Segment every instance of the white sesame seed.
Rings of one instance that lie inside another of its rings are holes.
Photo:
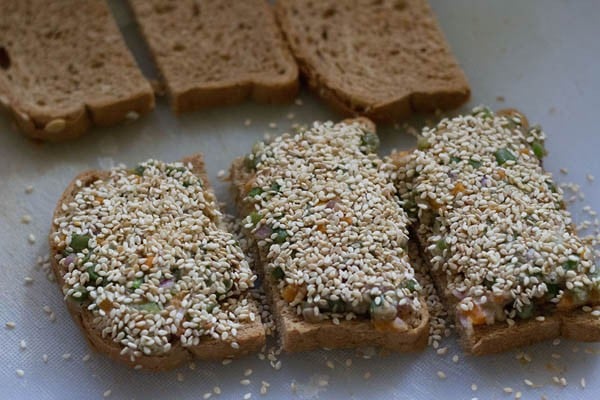
[[[552,343],[554,346],[558,346],[559,345],[561,341],[560,338],[555,338],[557,339],[554,339]]]
[[[457,355],[453,355],[452,360],[454,363],[458,363],[459,361],[459,356]]]
[[[181,373],[177,373],[177,374],[176,378],[178,382],[183,382],[185,379],[184,375]]]
[[[5,327],[8,329],[14,329],[16,326],[15,322],[11,321],[7,321],[9,322],[6,322]]]
[[[23,377],[25,374],[24,370],[20,369],[18,369],[17,368],[16,373],[18,377]]]
[[[103,393],[103,397],[105,397],[106,398],[111,396],[112,392],[113,391],[109,389],[107,390]]]
[[[252,397],[252,393],[248,392],[249,393],[244,394],[243,398],[244,400],[248,400]]]
[[[303,105],[303,103],[302,99],[298,98],[296,99],[295,99],[294,103],[296,104],[294,105],[301,106]]]
[[[31,215],[27,214],[26,214],[22,216],[21,221],[24,224],[29,224],[32,220],[32,219]]]
[[[330,360],[329,359],[326,363],[326,366],[330,369],[334,369],[335,367],[334,363]]]
[[[216,393],[214,394],[220,395],[221,393],[221,388],[219,386],[215,386],[213,389],[213,393]]]
[[[65,360],[69,360],[71,357],[71,353],[64,353],[62,356],[63,359]]]
[[[253,370],[249,368],[244,371],[244,376],[247,376],[245,377],[252,375],[253,371]]]
[[[205,394],[204,392],[203,399],[205,399],[205,400],[210,398],[211,396],[212,398],[212,393],[210,392],[206,392]]]
[[[29,185],[25,187],[25,193],[27,194],[31,194],[33,192],[34,188],[32,185]]]
[[[25,350],[27,347],[27,342],[25,340],[21,340],[19,345],[21,350]]]
[[[90,354],[86,354],[82,357],[82,361],[85,362],[89,361],[91,357],[91,355]]]
[[[528,379],[524,379],[524,383],[528,386],[533,387],[534,385],[532,381]]]
[[[42,357],[43,362],[46,363],[48,362],[48,356],[47,354],[43,354]]]
[[[438,348],[437,350],[437,354],[440,355],[445,355],[447,353],[448,349],[447,347],[441,347],[443,348]]]
[[[222,361],[222,365],[227,365],[231,363],[232,361],[232,359],[225,359]]]
[[[439,379],[446,379],[446,374],[442,371],[437,371],[437,375]]]
[[[587,173],[586,178],[589,182],[593,182],[595,179],[594,175],[590,174],[588,174]]]
[[[366,381],[367,380],[371,378],[371,372],[368,371],[364,373],[363,377]]]
[[[513,391],[514,390],[510,387],[504,387],[503,390],[505,393],[512,393]]]
[[[247,119],[244,121],[244,125],[246,126],[250,126],[252,124],[252,120],[251,119]]]
[[[290,119],[291,120],[295,118],[295,114],[293,113],[288,113],[287,115],[287,119]]]
[[[35,244],[36,240],[36,238],[34,234],[29,234],[28,236],[28,240],[30,244]]]
[[[277,361],[274,366],[275,371],[276,370],[280,370],[282,366],[282,365],[281,361]]]
[[[474,383],[472,384],[471,385],[471,389],[472,391],[476,391],[478,390],[478,386]]]
[[[522,392],[518,391],[515,394],[515,399],[521,399],[522,397]]]
[[[243,385],[248,385],[252,382],[248,379],[244,379],[240,381],[240,384]]]
[[[219,170],[217,174],[217,177],[220,179],[224,178],[226,175],[226,171],[224,170]]]
[[[345,366],[349,368],[350,367],[351,367],[353,362],[352,359],[349,358],[345,360]]]
[[[583,388],[587,387],[586,386],[586,382],[585,378],[581,378],[580,382],[580,386]]]

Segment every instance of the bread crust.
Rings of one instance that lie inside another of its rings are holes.
[[[465,76],[461,69],[456,65],[451,87],[444,88],[426,89],[427,85],[422,84],[423,89],[415,89],[387,99],[376,99],[377,88],[372,88],[372,95],[367,96],[346,86],[337,84],[331,75],[327,73],[332,71],[323,70],[311,55],[308,46],[304,46],[304,41],[299,39],[305,32],[296,30],[293,23],[294,15],[290,10],[297,2],[293,0],[280,0],[275,3],[275,12],[279,23],[289,43],[302,75],[306,80],[310,88],[318,94],[326,103],[340,114],[351,116],[363,115],[378,122],[389,122],[404,119],[415,113],[422,112],[431,112],[455,108],[466,102],[470,96],[470,89]],[[442,35],[439,26],[433,17],[432,11],[424,1],[417,0],[431,17],[434,28],[440,39],[438,45],[447,49],[448,45]],[[356,3],[350,7],[360,7]],[[326,20],[323,25],[328,25]]]
[[[58,104],[48,104],[52,107],[38,105],[27,95],[28,89],[18,80],[12,79],[8,76],[11,66],[4,71],[0,68],[0,106],[4,107],[13,118],[18,128],[26,135],[36,139],[47,141],[61,141],[79,137],[93,126],[111,126],[124,120],[133,112],[140,116],[154,109],[154,96],[151,86],[138,69],[132,56],[121,37],[120,32],[104,1],[82,2],[81,6],[86,8],[80,15],[104,20],[103,29],[111,34],[111,39],[118,38],[106,43],[106,47],[116,47],[117,50],[106,52],[113,55],[117,51],[122,60],[117,60],[127,66],[129,74],[134,73],[139,82],[126,93],[115,96],[108,96],[99,89],[91,89],[93,81],[80,96],[79,102],[66,107]],[[59,16],[49,15],[46,21],[60,20]],[[80,60],[79,67],[83,68],[89,60]],[[90,46],[98,46],[100,42],[90,40]],[[60,76],[66,81],[78,77]],[[87,35],[80,35],[79,40],[86,40]],[[55,54],[50,48],[46,55]],[[124,74],[123,80],[133,78]],[[28,60],[32,63],[38,63],[40,60]],[[26,57],[26,54],[16,54],[20,57]],[[69,91],[64,96],[72,96]],[[85,26],[85,21],[79,22]],[[32,80],[37,78],[32,76]],[[35,4],[31,7],[36,8]]]
[[[409,331],[401,333],[395,332],[380,332],[375,329],[369,318],[359,317],[350,321],[340,320],[338,326],[330,320],[326,320],[316,323],[306,322],[302,316],[297,315],[295,307],[291,307],[281,297],[277,289],[277,284],[270,276],[266,276],[263,266],[265,257],[260,252],[258,248],[254,248],[253,254],[257,271],[262,278],[264,288],[272,307],[273,314],[279,334],[282,347],[286,352],[298,352],[321,348],[352,348],[368,346],[376,346],[398,352],[409,352],[422,350],[427,344],[429,329],[429,314],[425,301],[421,298],[422,312],[418,325]],[[250,175],[244,168],[244,158],[238,158],[233,162],[230,171],[231,186],[235,196],[236,206],[240,215],[246,215],[249,211],[243,200],[245,196],[244,187]],[[374,131],[375,125],[366,118],[360,118],[359,122]]]
[[[238,331],[237,337],[226,340],[217,340],[210,337],[204,337],[198,346],[183,347],[179,342],[173,344],[172,349],[164,355],[154,356],[144,355],[132,361],[128,355],[121,355],[122,347],[111,339],[103,337],[100,329],[96,328],[93,323],[94,318],[92,312],[71,301],[65,300],[69,312],[93,349],[106,355],[116,361],[135,367],[151,371],[168,370],[194,358],[202,360],[219,360],[238,357],[257,351],[265,344],[265,333],[257,307],[253,300],[248,299],[252,305],[256,318],[254,322],[250,322],[242,326]],[[54,212],[51,232],[57,230],[54,221],[62,214],[61,205],[73,199],[79,189],[76,183],[79,179],[84,187],[99,179],[106,179],[109,175],[109,171],[87,171],[76,176],[66,189],[59,200]],[[206,174],[203,157],[199,154],[184,158],[180,162],[192,164],[193,172],[200,177],[206,190],[211,191]],[[50,239],[50,258],[53,272],[62,295],[64,267],[60,265],[56,256],[60,251]],[[239,349],[235,349],[230,346],[234,339],[239,345]]]
[[[504,322],[497,322],[491,325],[474,325],[472,332],[467,331],[455,317],[457,299],[448,291],[446,275],[443,271],[434,271],[430,262],[432,257],[427,248],[427,241],[423,235],[419,235],[417,225],[412,230],[412,236],[416,238],[423,255],[423,260],[428,269],[439,296],[448,312],[449,316],[455,320],[455,327],[459,334],[459,342],[466,352],[475,355],[483,355],[503,352],[508,350],[559,337],[588,342],[595,341],[600,341],[600,319],[578,309],[567,313],[563,312],[555,312],[550,315],[545,315],[543,321],[532,319],[525,320],[519,319],[511,326]],[[399,167],[405,164],[411,151],[402,151],[391,154],[395,165]]]
[[[297,96],[299,87],[297,66],[279,30],[269,4],[264,0],[251,0],[253,8],[257,9],[264,19],[260,21],[248,21],[248,17],[237,13],[228,16],[236,22],[253,24],[252,29],[261,29],[274,44],[272,52],[280,55],[272,55],[272,59],[260,61],[280,63],[283,73],[265,70],[261,72],[250,72],[231,77],[218,78],[196,77],[188,77],[185,82],[178,82],[174,65],[181,67],[188,62],[202,63],[206,61],[195,55],[197,59],[185,60],[180,55],[181,61],[174,59],[178,55],[168,54],[167,43],[176,42],[186,47],[191,46],[199,50],[198,42],[210,47],[213,43],[207,43],[200,33],[193,32],[185,36],[178,32],[171,37],[161,31],[160,38],[156,33],[162,22],[157,14],[156,7],[167,5],[161,0],[129,0],[129,4],[142,34],[164,79],[174,112],[179,113],[192,111],[209,107],[231,105],[249,99],[263,103],[281,103],[290,101]],[[168,4],[186,14],[193,9],[190,1],[183,1]],[[194,17],[194,23],[201,23],[204,19],[218,16],[203,17],[208,11],[199,11],[199,15]],[[223,2],[228,7],[235,7],[235,2]],[[258,43],[246,43],[246,46],[258,46]],[[249,60],[237,60],[242,64]],[[203,7],[207,7],[209,2],[204,2]]]

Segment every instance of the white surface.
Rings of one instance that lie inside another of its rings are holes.
[[[111,390],[111,398],[165,398],[198,399],[217,385],[222,389],[221,398],[240,398],[249,391],[258,399],[262,379],[272,384],[266,398],[461,398],[512,398],[520,390],[525,398],[539,399],[543,393],[550,398],[575,399],[600,398],[600,358],[585,351],[600,352],[600,345],[561,343],[558,347],[547,342],[524,350],[534,358],[528,365],[515,360],[515,351],[502,355],[477,358],[463,356],[453,337],[444,341],[451,348],[445,356],[437,356],[432,349],[416,355],[394,355],[363,360],[352,351],[320,351],[282,358],[282,370],[276,371],[253,355],[223,367],[220,363],[198,363],[196,370],[185,368],[161,374],[138,373],[95,354],[86,364],[81,360],[90,350],[66,311],[59,289],[34,267],[36,255],[47,254],[46,237],[53,207],[67,183],[82,169],[110,166],[114,162],[131,164],[152,157],[173,160],[201,150],[206,156],[209,172],[221,200],[228,201],[227,187],[216,179],[217,171],[227,168],[233,157],[244,153],[267,131],[275,133],[290,126],[286,114],[295,112],[297,122],[337,118],[311,95],[303,92],[304,106],[261,106],[250,104],[195,113],[177,118],[170,113],[164,100],[159,100],[156,111],[135,123],[111,129],[98,129],[75,143],[39,145],[12,131],[8,118],[0,117],[0,386],[0,399],[102,398],[104,391]],[[596,1],[449,1],[435,0],[432,4],[459,60],[463,65],[474,91],[469,107],[483,102],[495,108],[514,106],[525,112],[533,123],[541,123],[549,137],[547,167],[559,180],[580,183],[587,199],[570,209],[575,210],[586,204],[597,205],[600,198],[600,183],[589,183],[584,176],[589,172],[600,177],[600,134],[598,126],[600,79],[597,72],[600,61],[600,4]],[[147,73],[153,72],[122,2],[113,3],[130,45]],[[391,147],[408,148],[414,140],[391,129],[380,129],[384,155]],[[239,384],[246,367],[254,369],[249,387]],[[568,386],[563,389],[551,382],[554,375],[567,378]],[[56,313],[56,322],[50,322],[42,308],[46,304]],[[329,385],[315,390],[317,379],[328,376]],[[23,214],[31,214],[34,220],[28,225],[20,223]],[[526,378],[544,387],[532,389],[523,384]],[[547,366],[551,361],[564,368],[564,372],[553,371]],[[295,395],[289,390],[292,380],[300,387]],[[8,320],[17,322],[13,330],[3,327]],[[34,245],[27,243],[30,232],[38,238]],[[24,276],[34,277],[32,285],[24,286]],[[440,381],[435,372],[444,371],[448,378]],[[324,365],[328,358],[336,364],[333,370]],[[569,169],[568,176],[557,173],[561,166]],[[513,387],[515,394],[504,394],[503,387]],[[278,121],[278,129],[267,128],[270,121]],[[34,192],[25,195],[24,188],[33,184]],[[343,365],[347,358],[354,359],[350,369]],[[243,121],[251,117],[252,126],[245,129]],[[587,389],[579,387],[581,377],[587,380]],[[28,344],[24,351],[18,345],[23,338]],[[562,359],[552,360],[551,353],[562,354]],[[455,353],[461,358],[455,365],[451,359]],[[48,364],[43,363],[42,354],[49,354]],[[186,379],[182,383],[176,380],[178,372]],[[62,354],[71,353],[71,359],[63,361]],[[362,376],[368,371],[373,375],[368,381]],[[479,386],[476,392],[470,391],[472,382]],[[15,370],[22,369],[26,375],[18,377]],[[504,96],[506,102],[499,103],[496,96]]]

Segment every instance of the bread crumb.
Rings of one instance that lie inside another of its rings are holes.
[[[586,178],[589,182],[593,182],[595,179],[594,175],[588,173],[586,176]]]

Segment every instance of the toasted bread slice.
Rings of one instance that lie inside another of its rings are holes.
[[[93,125],[106,126],[149,112],[154,106],[154,96],[151,86],[142,74],[125,44],[118,28],[104,0],[68,0],[57,2],[42,0],[8,0],[0,3],[0,94],[0,103],[10,111],[20,129],[26,134],[37,139],[54,141],[70,139],[81,135]]]
[[[505,305],[507,321],[495,320],[469,326],[458,314],[465,314],[461,307],[461,299],[456,295],[457,283],[467,282],[445,264],[433,265],[440,258],[440,246],[445,258],[446,246],[432,245],[432,239],[438,239],[432,227],[433,220],[428,212],[431,206],[419,204],[418,216],[413,232],[419,243],[437,290],[449,313],[455,320],[462,346],[467,352],[477,355],[495,353],[561,336],[579,341],[600,341],[600,319],[580,308],[584,304],[597,304],[592,294],[587,302],[566,309],[560,306],[560,301],[550,301],[546,299],[531,299],[537,310],[527,317],[520,317],[518,312],[510,311],[510,304]],[[528,129],[526,117],[512,110],[493,113],[485,108],[476,112],[473,119],[465,122],[476,128],[490,119],[500,122],[494,128],[503,127],[509,129],[515,136],[514,141],[505,138],[510,145],[496,153],[495,159],[498,164],[499,177],[505,176],[514,183],[516,192],[519,184],[518,178],[510,169],[514,164],[499,168],[508,160],[526,163],[532,174],[542,174],[538,160],[532,157],[542,157],[545,153],[543,146],[543,135],[538,127],[525,133]],[[419,197],[425,181],[412,173],[414,166],[413,151],[394,152],[391,157],[399,172],[398,186],[402,196],[413,212],[417,212],[417,204],[414,199]],[[487,168],[488,164],[482,159],[469,158],[469,165],[448,170],[452,179],[466,179],[460,168]],[[467,151],[460,156],[455,155],[455,148],[441,153],[453,163],[463,163],[459,158],[472,157]],[[445,119],[436,129],[446,133],[457,128]],[[478,143],[477,149],[492,150],[492,145],[478,141],[475,134],[465,132],[464,135],[474,135],[473,140]],[[552,266],[538,278],[544,280],[556,271],[556,263],[551,261]],[[566,222],[563,229],[571,236],[575,236],[573,226]],[[465,184],[454,191],[455,196],[464,190],[469,194],[471,189]],[[421,143],[420,158],[432,143]],[[558,207],[565,208],[559,195],[553,197]],[[568,289],[560,284],[561,297],[568,297]],[[436,174],[438,170],[431,167],[419,174]],[[436,205],[441,208],[437,213],[445,214],[446,202]],[[529,144],[521,146],[518,153],[510,149],[522,142]],[[521,216],[510,223],[515,226],[522,223]],[[460,272],[469,277],[467,270],[459,264]],[[473,198],[462,198],[462,203],[471,203]],[[485,126],[487,136],[492,135],[490,127]],[[536,203],[534,208],[542,208],[546,205]],[[476,217],[472,213],[465,221]],[[431,131],[428,138],[432,138],[435,133]],[[566,210],[562,215],[568,219]],[[472,154],[483,154],[480,150]],[[598,289],[591,287],[591,293]],[[487,297],[492,296],[486,292]]]
[[[400,332],[393,329],[382,329],[376,328],[368,315],[360,314],[348,320],[343,314],[333,318],[316,321],[307,321],[303,315],[299,313],[296,307],[282,297],[281,284],[273,274],[274,267],[272,255],[259,242],[248,229],[246,231],[248,239],[255,244],[256,251],[252,252],[257,258],[255,264],[262,278],[266,293],[271,302],[274,315],[283,349],[288,352],[297,352],[320,348],[349,348],[367,346],[377,346],[394,351],[403,352],[422,350],[427,344],[429,321],[429,314],[423,298],[416,299],[421,306],[409,329]],[[237,158],[230,169],[230,177],[235,195],[239,215],[244,216],[251,214],[255,210],[247,195],[249,186],[254,181],[256,172],[248,169],[245,158]],[[345,121],[348,126],[358,121],[368,132],[374,132],[374,125],[366,119]],[[317,159],[305,162],[320,164]],[[282,263],[279,268],[287,269]],[[355,143],[347,143],[349,147]]]
[[[297,67],[277,26],[269,4],[264,0],[237,1],[233,0],[182,1],[152,0],[129,0],[135,18],[165,81],[173,110],[179,113],[212,106],[233,104],[249,98],[259,102],[289,102],[296,96],[298,89],[298,74]]]
[[[425,112],[455,108],[467,101],[470,95],[470,89],[466,79],[451,51],[426,0],[380,1],[355,0],[343,2],[332,0],[319,1],[301,0],[278,0],[275,5],[276,15],[300,68],[310,87],[335,109],[347,115],[364,115],[377,121],[400,120],[415,112]]]
[[[248,301],[248,311],[255,314],[255,319],[244,321],[237,330],[237,336],[230,335],[222,340],[209,336],[201,336],[199,344],[190,346],[183,346],[181,340],[174,340],[170,350],[160,354],[145,354],[135,357],[123,352],[124,346],[109,335],[103,334],[103,330],[96,320],[97,313],[70,300],[65,301],[74,320],[80,327],[92,348],[99,352],[107,355],[114,360],[145,370],[164,370],[173,368],[185,361],[194,358],[205,360],[217,360],[235,357],[259,350],[265,344],[265,334],[260,318],[257,306],[247,294],[242,293],[239,297]],[[57,222],[65,213],[63,206],[72,203],[80,189],[100,180],[106,180],[110,178],[110,171],[89,171],[78,175],[69,185],[60,199],[54,213],[52,229],[50,237],[51,261],[54,274],[61,290],[66,287],[65,274],[69,269],[60,262],[64,248],[57,242],[55,238],[59,228]],[[214,200],[205,171],[203,158],[200,154],[182,159],[183,165],[191,165],[191,170],[201,180],[206,198]],[[218,226],[220,217],[216,212],[211,216]]]

